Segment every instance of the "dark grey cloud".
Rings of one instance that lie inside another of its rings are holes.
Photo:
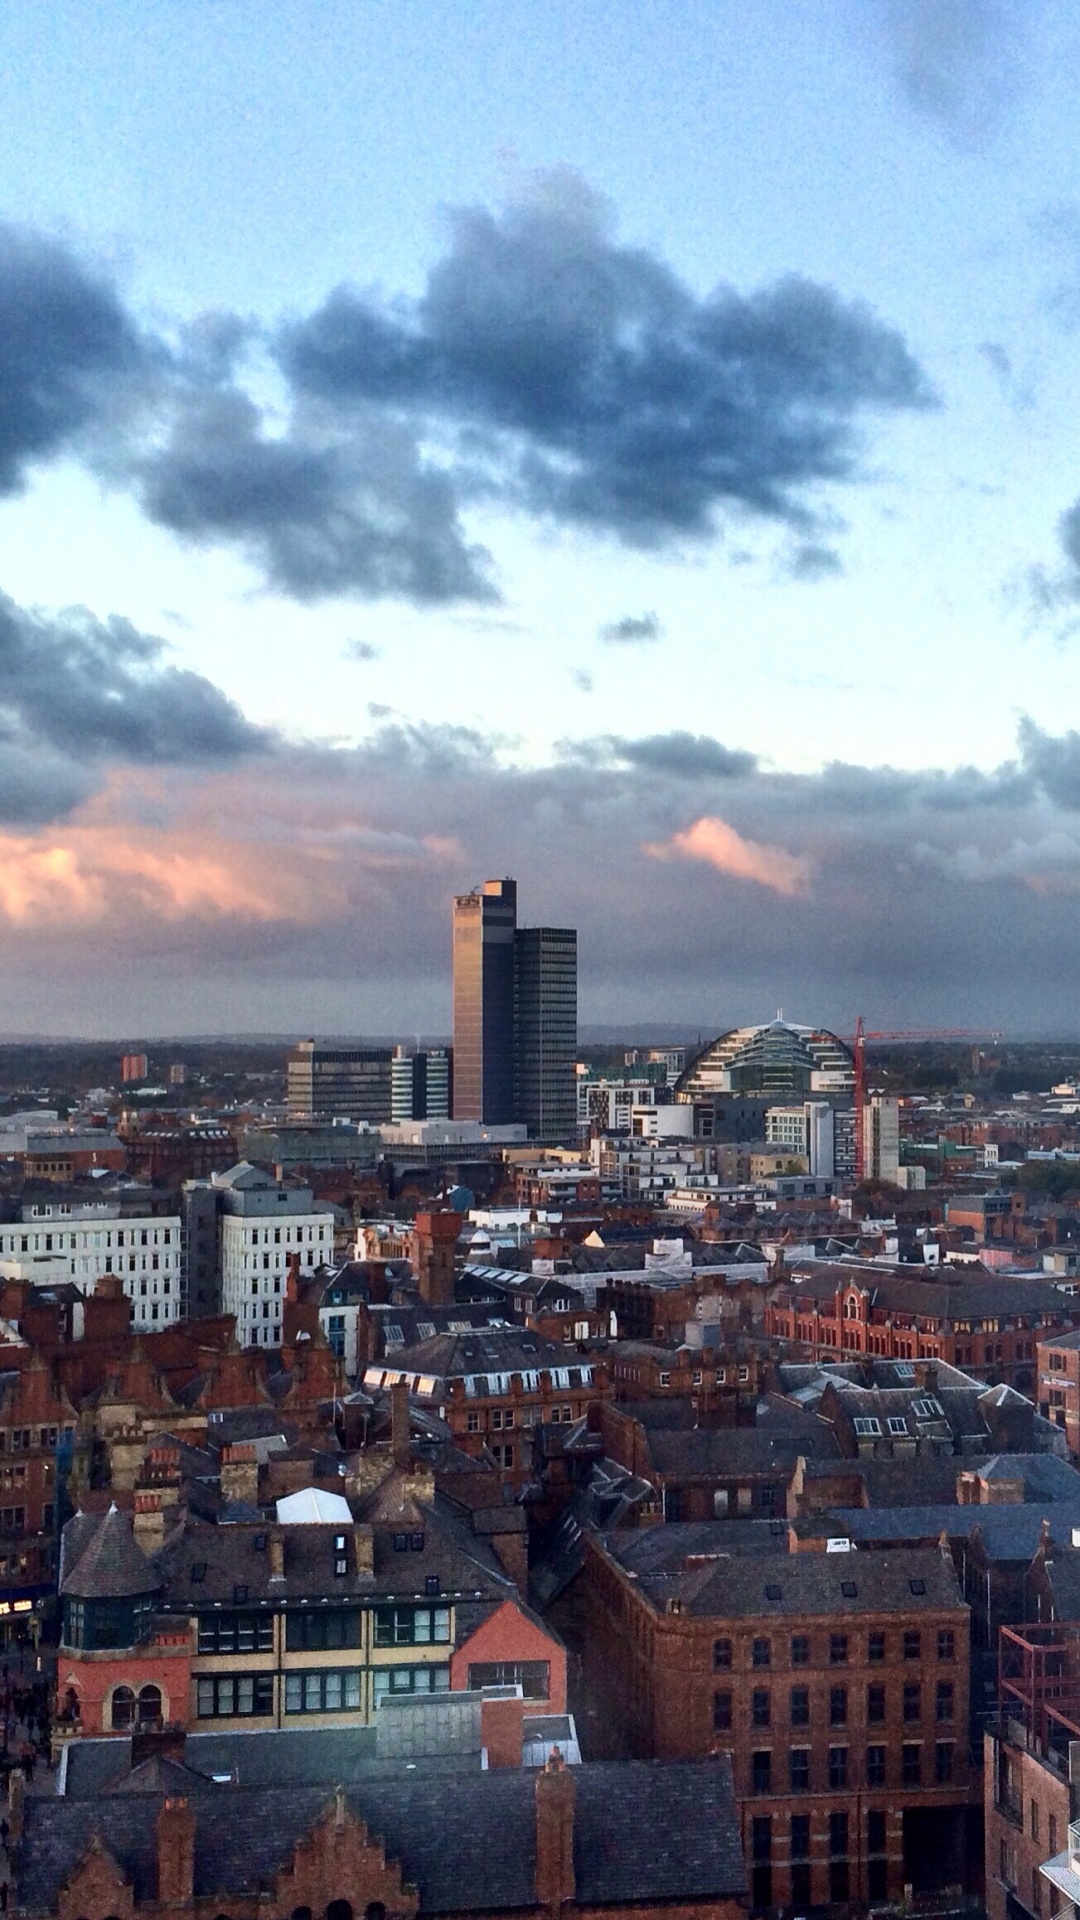
[[[421,457],[415,434],[388,418],[369,418],[346,438],[294,418],[285,435],[268,436],[256,404],[238,388],[230,387],[190,396],[180,408],[168,440],[133,463],[142,504],[149,518],[192,542],[235,544],[261,569],[271,587],[304,602],[332,595],[397,596],[423,604],[495,598],[482,550],[463,541],[452,480]]]
[[[909,104],[965,144],[985,138],[995,130],[1016,92],[1030,10],[1019,0],[884,0],[883,19],[891,46],[898,81]]]
[[[119,390],[145,369],[151,357],[113,288],[62,246],[38,234],[0,224],[0,494],[16,491],[24,484],[29,466],[69,450],[80,434],[107,418],[116,407]]]
[[[712,537],[725,507],[796,526],[810,526],[820,484],[851,481],[858,475],[858,424],[866,414],[929,407],[931,387],[902,337],[860,304],[845,303],[833,290],[794,276],[748,296],[725,287],[699,298],[652,252],[618,243],[607,204],[569,173],[541,179],[531,195],[498,214],[476,207],[450,214],[450,243],[418,301],[389,303],[342,286],[310,317],[283,328],[277,346],[282,367],[297,393],[342,418],[351,410],[379,407],[455,438],[459,486],[476,496],[647,547]]]
[[[807,541],[799,544],[793,552],[787,566],[788,577],[801,581],[816,581],[837,576],[843,572],[843,562],[835,549],[821,542]]]
[[[602,767],[620,766],[678,781],[729,780],[752,773],[758,763],[756,754],[729,748],[710,736],[675,730],[670,733],[632,738],[611,735],[560,744],[563,763]]]
[[[628,615],[600,627],[598,636],[605,644],[628,645],[654,642],[662,636],[663,628],[656,612],[650,611],[638,616]]]
[[[55,616],[26,610],[0,594],[0,760],[17,765],[29,792],[33,817],[54,818],[88,795],[98,781],[89,770],[107,759],[141,763],[221,764],[270,746],[271,736],[247,721],[237,706],[200,674],[168,664],[163,643],[117,618],[102,623],[78,608]],[[11,807],[0,779],[0,810],[7,819],[21,817]]]

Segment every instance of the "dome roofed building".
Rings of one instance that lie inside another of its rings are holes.
[[[720,1094],[778,1101],[851,1093],[854,1086],[854,1058],[848,1045],[827,1029],[791,1024],[778,1017],[770,1023],[730,1030],[705,1046],[687,1066],[675,1086],[674,1097],[683,1102],[707,1101]]]

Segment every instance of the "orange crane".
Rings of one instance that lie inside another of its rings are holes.
[[[857,1186],[863,1180],[865,1171],[865,1147],[863,1117],[866,1100],[866,1042],[871,1041],[911,1041],[1002,1038],[1001,1030],[977,1029],[920,1029],[889,1031],[865,1031],[863,1015],[856,1019],[853,1043],[855,1131],[855,1172]]]

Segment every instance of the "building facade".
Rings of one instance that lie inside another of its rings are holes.
[[[452,1112],[452,1050],[399,1047],[394,1049],[391,1067],[392,1084],[391,1119],[395,1123],[413,1120],[448,1119]]]
[[[498,1125],[514,1121],[514,966],[517,905],[516,881],[508,879],[486,881],[476,892],[454,898],[453,917],[454,1058],[455,1062],[454,1118]]]
[[[310,1188],[280,1184],[262,1170],[243,1164],[212,1182],[220,1208],[221,1310],[236,1317],[236,1335],[242,1346],[281,1346],[284,1302],[290,1265],[305,1275],[334,1257],[334,1214],[332,1209],[317,1206]]]
[[[326,1048],[309,1039],[299,1043],[287,1057],[287,1104],[290,1115],[300,1118],[331,1119],[337,1117],[376,1123],[390,1118],[392,1106],[392,1050],[388,1048]]]
[[[514,950],[514,1118],[527,1126],[529,1139],[554,1144],[574,1141],[577,1128],[576,1060],[577,1044],[577,935],[574,929],[537,927],[517,929]]]
[[[139,1332],[172,1324],[183,1316],[181,1219],[179,1212],[151,1213],[148,1194],[135,1201],[122,1199],[34,1201],[25,1204],[21,1223],[0,1227],[0,1279],[29,1281],[34,1286],[76,1285],[84,1295],[94,1294],[98,1281],[108,1272],[119,1276],[131,1307],[131,1326]]]

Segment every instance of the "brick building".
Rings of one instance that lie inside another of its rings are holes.
[[[978,1786],[972,1775],[968,1731],[968,1615],[948,1553],[920,1551],[858,1555],[811,1551],[726,1550],[727,1526],[654,1528],[584,1540],[586,1687],[607,1749],[667,1759],[730,1752],[755,1908],[892,1903],[909,1884],[920,1894],[980,1885],[982,1863]]]
[[[839,1360],[864,1354],[900,1361],[943,1360],[988,1383],[1012,1385],[1021,1393],[1033,1393],[1037,1339],[1080,1327],[1080,1298],[1070,1297],[1040,1278],[963,1277],[954,1270],[938,1270],[936,1278],[912,1279],[894,1272],[816,1264],[789,1268],[789,1276],[776,1286],[764,1311],[765,1332],[772,1337],[800,1343],[808,1358]]]
[[[1064,1430],[1070,1453],[1075,1457],[1080,1456],[1080,1332],[1041,1335],[1036,1344],[1037,1365],[1035,1394],[1040,1413]]]
[[[988,1920],[1045,1920],[1059,1909],[1056,1893],[1046,1882],[1042,1870],[1045,1862],[1066,1846],[1070,1822],[1078,1812],[1077,1785],[1072,1779],[1071,1746],[1080,1740],[1080,1626],[1024,1625],[1001,1632],[999,1660],[999,1716],[985,1743],[985,1897]]]

